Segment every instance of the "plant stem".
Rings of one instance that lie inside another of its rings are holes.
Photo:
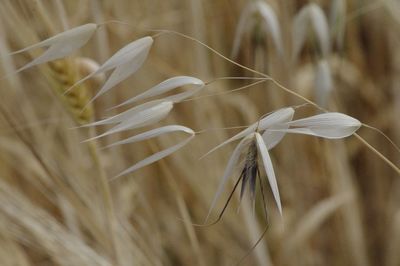
[[[359,140],[366,146],[386,163],[399,175],[400,175],[400,169],[375,148],[359,135],[356,133],[354,133],[354,136]]]
[[[88,144],[88,148],[98,173],[96,177],[96,181],[102,197],[102,202],[106,225],[106,232],[109,236],[111,255],[111,259],[114,265],[118,265],[118,259],[116,245],[116,238],[114,233],[114,229],[116,225],[116,222],[113,205],[110,186],[103,168],[99,154],[97,145],[95,141],[89,141]],[[89,132],[89,136],[91,137],[95,136],[94,130],[90,128]]]

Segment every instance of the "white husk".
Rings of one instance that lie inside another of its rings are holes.
[[[294,109],[290,107],[286,108],[278,109],[267,116],[261,119],[258,127],[260,131],[265,130],[274,125],[278,123],[281,123],[292,119],[294,114]]]
[[[321,51],[322,51],[322,54],[325,58],[329,53],[330,49],[330,43],[329,28],[326,16],[322,9],[316,4],[310,4],[309,6],[310,18],[315,34],[318,39]]]
[[[182,132],[193,135],[194,133],[192,129],[183,126],[177,125],[169,125],[167,126],[166,126],[147,131],[145,132],[114,143],[109,145],[104,148],[109,148],[114,146],[137,142],[156,137],[167,133],[178,132]]]
[[[297,60],[298,55],[304,44],[307,36],[308,36],[309,28],[312,27],[314,33],[317,39],[323,56],[325,57],[329,54],[330,48],[330,44],[329,29],[326,17],[323,11],[317,4],[311,3],[301,9],[297,14],[294,19],[293,24],[292,34],[293,48],[293,53],[292,55],[294,60]]]
[[[283,54],[283,48],[280,25],[278,20],[273,9],[272,10],[271,6],[266,3],[262,1],[257,1],[255,4],[261,16],[265,23],[263,24],[271,36],[274,43],[275,47],[280,55],[282,56]]]
[[[276,203],[280,214],[282,215],[282,210],[280,197],[277,183],[276,178],[271,159],[269,155],[268,150],[263,140],[262,136],[258,133],[255,134],[258,149],[260,153],[263,163],[266,174]]]
[[[220,148],[231,142],[238,140],[248,135],[253,132],[258,128],[259,131],[263,131],[272,126],[276,124],[281,124],[285,122],[290,121],[293,117],[294,109],[290,107],[288,108],[283,108],[278,110],[263,118],[258,122],[255,123],[250,126],[229,139],[220,144],[212,149],[204,155],[203,154],[202,158],[210,154]],[[277,132],[270,132],[265,134],[265,138],[267,145],[271,148],[275,146],[283,137],[285,133]]]
[[[200,158],[206,157],[213,152],[229,143],[240,139],[250,134],[255,131],[257,127],[257,123],[254,123],[254,124],[250,126],[244,130],[240,132],[231,138],[225,141],[212,149]]]
[[[60,33],[41,42],[12,53],[10,55],[19,53],[27,51],[38,48],[49,47],[45,52],[27,64],[16,71],[16,73],[37,65],[45,63],[68,56],[73,52],[77,50],[87,43],[97,28],[97,24],[90,23],[88,24],[82,25]]]
[[[191,141],[195,136],[195,132],[189,128],[181,126],[175,125],[171,125],[173,126],[168,126],[152,130],[138,135],[131,138],[129,142],[135,142],[147,139],[161,135],[167,133],[176,132],[180,131],[191,135],[188,138],[175,145],[154,154],[139,162],[125,170],[116,176],[112,178],[112,180],[124,175],[131,173],[141,168],[159,160],[173,153],[181,148]]]
[[[331,139],[335,139],[347,137],[353,134],[360,128],[361,124],[358,120],[347,115],[340,113],[332,112],[330,113],[325,113],[306,118],[301,119],[292,121],[284,124],[290,127],[287,129],[281,129],[273,128],[269,130],[273,131],[277,131],[289,133],[296,133],[316,136]]]
[[[91,102],[95,100],[96,98],[105,93],[137,71],[142,65],[146,59],[148,55],[151,46],[147,46],[149,47],[146,47],[132,59],[132,60],[118,66],[115,69],[102,87],[97,93],[90,101]]]
[[[159,99],[161,100],[150,101],[134,107],[116,115],[108,118],[81,126],[82,127],[87,127],[103,125],[112,124],[118,123],[128,119],[133,116],[147,109],[152,108],[164,102],[171,102],[164,99]]]
[[[186,98],[191,96],[196,93],[205,86],[204,82],[199,79],[193,77],[185,76],[178,76],[166,80],[153,87],[138,95],[116,106],[117,107],[124,106],[124,105],[132,103],[162,94],[179,87],[187,85],[194,85],[194,88],[186,92],[179,93],[165,98],[174,102],[178,102]]]
[[[102,137],[115,133],[130,129],[133,129],[149,125],[157,122],[167,116],[173,107],[173,103],[169,101],[163,101],[148,108],[142,110],[138,112],[132,113],[130,117],[123,117],[124,119],[117,125],[102,134],[85,141],[90,141]],[[126,115],[131,113],[122,113]],[[119,119],[123,119],[120,116]]]
[[[67,90],[66,93],[78,85],[82,83],[88,79],[94,76],[108,71],[114,69],[114,70],[106,82],[95,96],[91,100],[90,102],[94,100],[98,97],[103,94],[122,81],[134,73],[139,69],[146,59],[153,42],[153,38],[147,36],[130,43],[118,51],[95,71],[90,74],[76,83]]]
[[[273,131],[268,131],[268,128],[274,126],[274,128],[287,129],[288,125],[283,124],[292,120],[294,113],[294,108],[283,108],[278,110],[270,115],[260,122],[260,127],[265,131],[262,135],[264,141],[268,150],[272,149],[274,147],[282,140],[286,133]]]
[[[241,39],[245,31],[248,26],[252,26],[256,23],[255,16],[258,13],[262,19],[264,23],[262,24],[263,28],[271,37],[276,49],[280,55],[283,55],[283,47],[282,43],[281,32],[278,20],[273,9],[266,3],[262,1],[255,1],[257,2],[252,2],[245,8],[240,17],[238,25],[235,34],[231,56],[233,59],[237,56],[241,43]]]

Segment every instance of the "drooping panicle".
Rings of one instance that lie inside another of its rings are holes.
[[[258,156],[262,163],[275,201],[280,214],[282,215],[282,206],[276,177],[269,151],[271,149],[280,142],[286,133],[294,133],[310,135],[331,139],[344,138],[353,134],[358,130],[361,124],[357,119],[341,113],[325,113],[292,121],[294,113],[294,109],[290,107],[277,110],[264,117],[216,147],[212,149],[205,155],[207,155],[231,142],[242,139],[236,147],[232,154],[213,200],[207,216],[207,220],[210,214],[221,194],[229,178],[232,174],[233,170],[245,148],[248,147],[243,168],[241,169],[239,181],[242,182],[240,197],[242,198],[248,185],[251,194],[250,197],[254,202],[256,187],[256,181],[260,174],[258,160]]]

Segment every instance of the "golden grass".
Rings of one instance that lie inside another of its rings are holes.
[[[238,199],[236,195],[220,223],[211,227],[195,228],[188,221],[199,223],[204,219],[233,146],[226,147],[201,160],[197,159],[216,145],[234,134],[237,130],[212,130],[199,134],[190,144],[171,156],[111,183],[105,181],[142,158],[176,143],[178,137],[170,136],[137,144],[98,151],[97,147],[108,144],[125,135],[108,137],[97,142],[80,143],[96,133],[73,127],[110,114],[106,109],[174,75],[192,75],[205,81],[224,76],[255,76],[250,72],[236,67],[195,42],[170,34],[158,36],[147,61],[139,72],[99,99],[85,112],[80,111],[102,82],[85,83],[66,97],[62,92],[77,81],[84,72],[80,67],[82,57],[89,57],[101,63],[122,46],[148,33],[144,29],[172,29],[195,37],[226,55],[230,54],[239,16],[248,1],[122,1],[4,0],[0,4],[0,77],[14,71],[37,54],[23,54],[7,58],[6,54],[42,40],[68,27],[114,19],[126,22],[137,27],[112,23],[100,28],[95,37],[74,57],[30,69],[1,81],[0,155],[0,265],[235,265],[258,239],[265,225],[260,203],[254,216],[246,200],[237,214]],[[242,265],[398,265],[400,261],[399,175],[354,137],[343,140],[330,141],[299,135],[288,135],[271,153],[282,198],[283,218],[278,215],[272,196],[268,196],[269,228],[264,239],[244,261]],[[347,7],[346,32],[342,51],[335,46],[328,59],[334,85],[327,109],[345,113],[381,130],[396,142],[400,142],[400,128],[397,117],[400,109],[400,64],[398,16],[400,9],[396,1],[362,1],[348,0]],[[270,81],[245,90],[179,103],[163,124],[177,123],[199,130],[251,124],[264,114],[277,108],[304,103]],[[237,61],[251,68],[271,76],[285,86],[309,99],[314,100],[314,64],[318,48],[311,39],[307,42],[296,65],[291,64],[289,51],[285,59],[279,58],[269,38],[257,38],[258,31],[249,31],[244,35]],[[293,17],[306,1],[268,1],[275,10],[280,23],[285,51],[291,50],[290,32]],[[398,152],[385,138],[371,130],[365,128],[357,132],[396,165],[400,162]],[[220,80],[208,85],[204,94],[214,94],[234,89],[250,82],[240,80]],[[315,114],[315,107],[298,108],[299,114]],[[330,11],[330,1],[318,1],[327,15]]]

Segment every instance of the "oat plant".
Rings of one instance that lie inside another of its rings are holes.
[[[2,96],[0,150],[0,241],[4,251],[0,251],[0,264],[16,265],[230,265],[243,262],[258,265],[373,265],[379,262],[394,266],[400,258],[395,251],[399,242],[397,183],[400,172],[396,159],[399,151],[393,136],[393,103],[385,104],[392,98],[385,90],[388,65],[383,72],[375,54],[378,50],[375,35],[381,34],[394,47],[398,42],[393,25],[379,31],[369,19],[361,20],[360,16],[370,16],[357,1],[335,1],[297,5],[280,1],[211,2],[197,3],[159,2],[160,14],[156,19],[145,11],[140,19],[133,10],[155,10],[150,2],[128,1],[87,1],[88,5],[64,1],[3,1],[0,5],[0,39]],[[243,64],[249,55],[244,39],[253,35],[259,39],[271,40],[273,48],[268,50],[288,68],[276,77]],[[217,218],[209,222],[227,189],[231,191]],[[313,100],[304,95],[301,87],[308,81],[314,90]],[[378,64],[363,64],[362,50]],[[393,54],[390,69],[396,69],[396,49],[385,48]],[[379,20],[391,25],[385,15],[372,8]],[[342,64],[335,66],[335,49],[341,51]],[[363,48],[356,42],[369,37],[372,44]],[[301,72],[308,61],[312,62],[312,73]],[[193,48],[204,52],[203,56],[193,60]],[[192,22],[195,26],[196,34],[184,34]],[[393,91],[396,87],[396,71],[391,70]],[[274,99],[266,97],[266,89],[274,91]],[[208,72],[198,71],[197,65],[208,66]],[[268,205],[268,198],[273,198],[276,208]],[[227,147],[238,141],[232,153]],[[382,160],[370,158],[370,150]],[[233,204],[240,213],[228,211]],[[207,36],[205,41],[191,36]],[[360,25],[372,29],[366,33]],[[264,232],[261,224],[267,222]]]

